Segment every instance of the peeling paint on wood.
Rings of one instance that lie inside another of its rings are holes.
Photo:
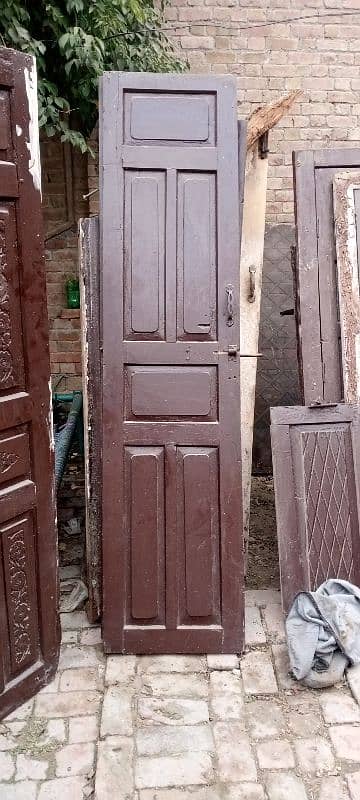
[[[360,401],[360,297],[359,274],[360,221],[357,212],[360,206],[355,204],[360,191],[360,172],[345,172],[335,175],[333,184],[335,232],[337,259],[337,268],[339,311],[341,332],[343,384],[344,388],[344,398],[346,402],[353,403]]]

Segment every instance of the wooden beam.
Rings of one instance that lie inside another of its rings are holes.
[[[263,107],[260,107],[253,112],[248,119],[247,134],[247,150],[251,149],[257,140],[280,121],[281,118],[286,115],[295,102],[303,94],[302,90],[294,90],[289,94],[281,98],[275,102]]]

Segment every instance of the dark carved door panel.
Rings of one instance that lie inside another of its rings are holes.
[[[112,74],[103,77],[101,105],[101,164],[102,178],[101,229],[103,355],[103,619],[105,647],[108,652],[169,653],[241,651],[243,644],[243,561],[240,447],[239,326],[239,255],[238,148],[235,86],[233,80],[188,76]]]
[[[295,152],[293,156],[295,195],[297,251],[296,267],[297,316],[300,362],[300,378],[305,404],[324,402],[339,402],[343,397],[340,345],[340,330],[338,310],[336,252],[334,229],[333,191],[333,178],[339,171],[360,169],[360,148]]]
[[[36,72],[33,58],[0,48],[0,644],[0,717],[6,714],[33,694],[50,679],[57,663],[58,645],[55,509],[51,431],[50,371],[49,362],[45,282],[41,230],[40,166],[38,156]]]
[[[360,580],[359,479],[360,406],[336,405],[328,408],[288,407],[271,409],[271,433],[282,596],[284,607],[287,611],[296,593],[303,590],[315,590],[325,579],[338,577],[359,584]]]

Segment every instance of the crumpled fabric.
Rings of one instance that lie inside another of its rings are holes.
[[[341,651],[352,665],[360,663],[360,588],[344,580],[328,579],[314,592],[300,592],[295,598],[286,620],[286,631],[291,671],[298,680],[304,679],[312,669],[319,672],[329,669],[335,652]]]

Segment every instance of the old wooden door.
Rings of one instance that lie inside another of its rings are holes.
[[[239,238],[238,163],[235,84],[232,79],[111,73],[103,77],[101,99],[101,221],[103,348],[103,553],[104,585],[103,608],[104,642],[108,652],[168,653],[223,652],[240,651],[243,644],[243,565],[240,428],[239,345]]]
[[[49,680],[56,667],[59,640],[57,612],[55,506],[51,438],[51,417],[47,317],[41,225],[40,167],[38,145],[36,72],[33,58],[1,48],[0,53],[0,663],[0,717],[29,697]]]
[[[301,380],[304,403],[337,402],[343,399],[340,348],[340,329],[338,312],[336,255],[334,229],[333,196],[333,179],[338,171],[360,169],[360,149],[340,149],[296,152],[293,156],[295,191],[297,254],[295,273],[298,297],[298,330]]]
[[[355,405],[337,404],[326,407],[287,407],[271,409],[271,434],[282,598],[284,610],[288,611],[295,596],[299,591],[312,591],[329,578],[342,578],[359,585],[360,576],[359,520],[360,408]]]

